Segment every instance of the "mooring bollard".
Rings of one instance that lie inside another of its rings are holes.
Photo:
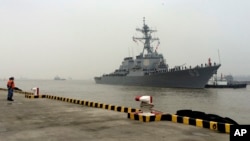
[[[139,112],[135,114],[144,115],[150,116],[151,115],[161,114],[162,112],[159,111],[152,108],[154,107],[153,100],[152,96],[136,96],[135,99],[137,101],[141,101],[140,106],[140,112]]]
[[[39,88],[37,87],[35,87],[31,89],[34,93],[34,96],[39,96]]]

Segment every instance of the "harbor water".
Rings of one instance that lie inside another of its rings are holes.
[[[215,114],[219,115],[223,117],[229,117],[231,118],[240,124],[250,124],[250,90],[249,85],[245,88],[234,89],[230,88],[218,89],[219,88],[193,89],[171,88],[138,87],[136,86],[119,86],[109,85],[95,84],[95,82],[91,80],[15,80],[16,86],[24,91],[32,92],[32,87],[39,87],[40,91],[40,94],[47,94],[82,100],[87,100],[95,102],[100,102],[102,103],[135,108],[139,108],[140,103],[137,101],[135,101],[135,96],[144,95],[149,95],[153,97],[154,109],[167,113],[174,114],[178,110],[185,109],[189,109],[197,111],[202,111],[206,113]],[[6,81],[0,80],[0,88],[6,88]]]

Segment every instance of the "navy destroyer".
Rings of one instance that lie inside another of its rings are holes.
[[[142,32],[143,36],[141,37],[133,37],[133,40],[142,42],[144,45],[142,52],[134,58],[132,57],[126,57],[123,61],[119,68],[114,71],[114,72],[97,77],[94,77],[96,83],[99,84],[125,85],[138,86],[163,87],[168,88],[204,88],[208,81],[213,75],[217,73],[217,71],[221,64],[211,63],[210,57],[208,63],[203,64],[192,67],[191,66],[187,67],[183,65],[170,68],[166,62],[162,54],[158,53],[158,51],[151,46],[152,42],[159,41],[159,38],[152,37],[150,34],[157,31],[149,28],[145,23],[145,18],[143,18],[143,28],[136,28],[136,31]]]

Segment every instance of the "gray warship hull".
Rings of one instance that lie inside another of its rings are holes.
[[[191,69],[177,70],[173,70],[166,72],[156,72],[148,75],[140,76],[111,76],[107,75],[107,76],[96,77],[94,78],[96,83],[99,84],[123,85],[138,86],[162,87],[167,88],[204,88],[208,81],[217,70],[220,66],[221,65],[213,65],[215,66],[210,66],[202,67]]]
[[[172,68],[169,67],[164,58],[162,54],[158,53],[157,49],[160,43],[158,38],[154,37],[153,38],[151,34],[157,30],[152,30],[149,26],[145,24],[145,18],[143,18],[143,24],[142,28],[136,28],[136,31],[142,32],[143,36],[141,37],[133,37],[133,41],[143,43],[143,49],[141,53],[135,57],[125,57],[121,64],[119,68],[114,71],[114,72],[97,77],[94,78],[96,83],[99,84],[125,85],[138,86],[161,87],[178,88],[204,88],[208,81],[217,71],[221,64],[211,63],[211,58],[208,59],[208,63],[204,65],[202,64],[193,68],[191,66],[187,68],[184,64],[180,66],[176,66]],[[151,45],[154,41],[158,41],[158,42],[155,48]]]

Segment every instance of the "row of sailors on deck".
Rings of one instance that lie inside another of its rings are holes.
[[[192,69],[191,65],[188,69],[186,66],[176,66],[178,67],[170,68],[171,69],[164,68],[157,70],[156,68],[152,69],[143,69],[143,71],[144,71],[146,75],[157,73],[170,72],[178,71],[183,70]],[[115,73],[103,75],[106,76],[124,76],[128,74],[130,72],[124,69],[120,70],[116,70]],[[202,63],[200,66],[198,65],[195,67],[193,68],[199,68],[201,67],[202,69],[203,65]],[[206,64],[205,62],[205,67],[209,67],[213,65],[210,63],[211,64]],[[119,72],[127,72],[125,73],[117,73]],[[216,64],[214,61],[214,66],[216,66]]]

